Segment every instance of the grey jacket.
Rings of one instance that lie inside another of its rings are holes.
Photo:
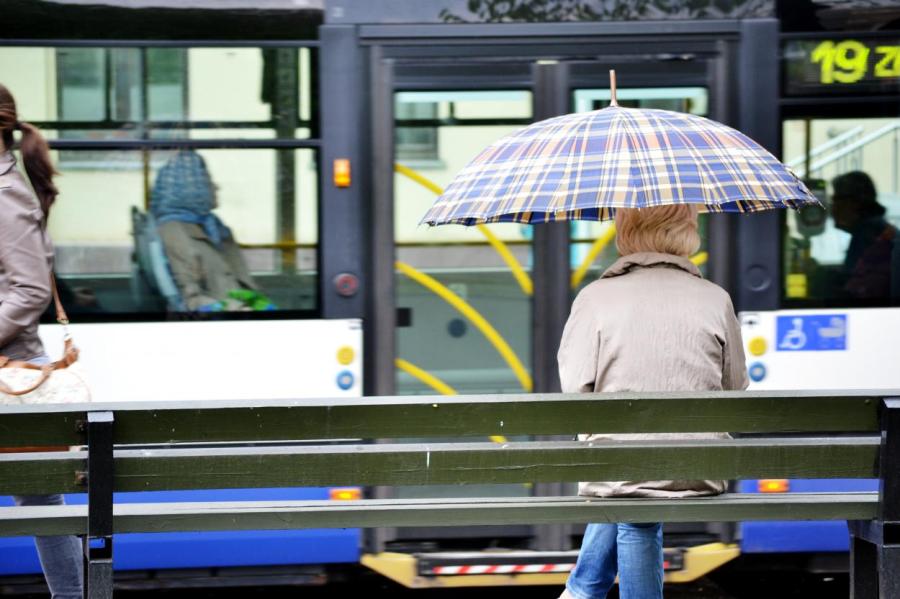
[[[194,310],[203,305],[219,301],[227,301],[229,291],[236,289],[257,289],[243,259],[240,249],[233,239],[225,239],[218,248],[206,234],[200,225],[177,221],[170,221],[159,226],[159,231],[169,262],[172,274],[188,309]]]
[[[52,244],[47,233],[41,208],[29,185],[16,167],[16,159],[10,151],[0,152],[0,354],[16,360],[26,360],[42,355],[44,350],[37,332],[39,319],[51,299],[50,277],[53,254]]]
[[[699,270],[687,259],[673,255],[652,253],[635,253],[618,259],[601,277],[580,292],[574,301],[557,356],[563,392],[679,391],[738,390],[748,386],[741,332],[728,294],[716,285],[701,278]],[[726,481],[621,481],[579,483],[579,494],[593,496],[683,497],[724,493]],[[666,434],[578,435],[580,440],[700,439],[729,437],[726,433]]]

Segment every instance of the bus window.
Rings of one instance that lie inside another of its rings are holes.
[[[40,126],[54,151],[60,194],[48,224],[56,249],[55,271],[69,311],[89,320],[120,319],[155,320],[174,313],[218,313],[227,314],[316,310],[318,159],[315,143],[314,60],[311,48],[119,47],[8,47],[0,49],[0,79],[18,99],[19,118]]]
[[[531,241],[529,226],[515,223],[493,224],[488,228],[454,226],[430,228],[417,225],[420,218],[434,201],[438,191],[481,150],[495,140],[532,122],[532,93],[524,90],[452,90],[448,91],[400,91],[395,94],[395,157],[398,166],[395,177],[395,243],[397,259],[401,266],[396,277],[397,306],[410,314],[410,323],[397,329],[398,358],[408,361],[460,393],[521,392],[530,376],[530,291],[522,288],[521,281],[529,278]],[[397,373],[397,387],[400,394],[434,393],[434,389],[406,369]],[[497,237],[515,259],[519,277],[484,233]],[[465,315],[466,306],[488,322],[497,335],[485,335],[476,321]],[[513,368],[497,349],[498,343],[506,343],[516,358],[518,368]],[[448,290],[458,298],[451,303],[444,298]]]
[[[900,118],[868,118],[864,119],[808,119],[786,120],[783,125],[784,160],[823,197],[826,209],[811,208],[787,214],[784,249],[785,277],[783,291],[786,307],[865,306],[900,305],[900,185],[898,179],[900,167]]]

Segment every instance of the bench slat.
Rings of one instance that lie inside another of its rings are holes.
[[[596,522],[701,522],[763,520],[867,520],[876,517],[878,493],[789,493],[785,494],[731,494],[715,497],[672,500],[648,499],[591,499],[571,497],[331,501],[238,502],[209,504],[201,503],[123,504],[115,505],[114,529],[117,533],[362,527],[496,525],[521,523],[548,524]],[[20,536],[34,534],[79,534],[84,532],[87,512],[85,506],[49,506],[43,507],[0,508],[0,536]]]
[[[580,432],[608,433],[649,432],[859,432],[876,431],[879,399],[892,393],[863,391],[832,394],[827,391],[753,392],[569,394],[540,394],[394,397],[310,400],[100,403],[62,406],[0,406],[0,438],[5,446],[76,444],[83,442],[74,429],[74,419],[83,418],[84,410],[114,410],[116,444],[324,439],[363,439],[417,437],[574,434]]]
[[[587,480],[661,480],[783,478],[862,478],[875,476],[880,439],[875,436],[828,438],[753,438],[685,441],[548,442],[494,443],[333,445],[317,446],[244,447],[166,450],[116,450],[114,487],[117,491],[312,486],[458,484],[477,483],[557,482]],[[6,493],[25,494],[79,491],[73,472],[82,468],[83,452],[0,455],[0,476]]]

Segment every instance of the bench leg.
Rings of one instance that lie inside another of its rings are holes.
[[[879,564],[879,596],[883,598],[889,598],[900,597],[900,545],[885,545],[880,549]]]
[[[83,541],[84,555],[84,599],[111,599],[113,595],[113,567],[112,562],[111,547],[91,547],[91,542],[85,537]]]
[[[852,534],[850,540],[850,567],[851,599],[877,599],[879,582],[878,569],[878,548],[873,544]]]

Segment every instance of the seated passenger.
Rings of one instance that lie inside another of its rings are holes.
[[[851,234],[851,239],[843,265],[843,293],[851,298],[863,300],[897,300],[900,289],[900,231],[885,219],[886,208],[877,201],[877,193],[872,179],[863,171],[851,171],[833,179],[832,216],[836,227]]]
[[[216,188],[211,179],[203,158],[195,150],[181,150],[168,160],[159,172],[152,190],[150,210],[155,219],[172,275],[187,309],[205,311],[273,309],[271,303],[262,295],[250,274],[231,231],[212,211],[216,206]]]

